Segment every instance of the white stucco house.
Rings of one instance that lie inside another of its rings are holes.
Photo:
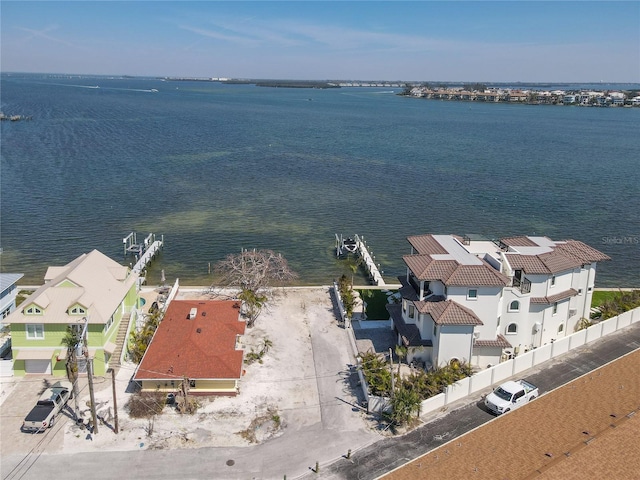
[[[398,344],[408,347],[407,361],[419,361],[429,365],[441,365],[457,360],[483,368],[573,333],[581,318],[588,318],[595,279],[596,263],[610,258],[578,240],[554,241],[546,237],[509,237],[496,242],[449,235],[423,235],[408,237],[412,252],[403,258],[408,270],[400,279],[402,303],[388,306]]]

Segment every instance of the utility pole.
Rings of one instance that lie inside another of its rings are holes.
[[[97,415],[96,416],[95,401],[93,383],[93,359],[89,359],[88,338],[88,319],[85,319],[85,324],[83,333],[84,341],[84,354],[86,361],[87,369],[88,383],[90,395],[91,411],[92,415],[93,431],[94,435],[98,433]]]
[[[118,435],[119,429],[118,420],[117,399],[116,394],[115,371],[113,368],[110,368],[112,380],[113,406],[114,404],[114,433]]]

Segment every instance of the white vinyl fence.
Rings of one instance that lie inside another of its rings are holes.
[[[425,415],[443,408],[452,403],[503,381],[533,367],[566,353],[571,350],[594,341],[602,337],[640,321],[640,307],[604,321],[551,343],[519,355],[512,359],[498,364],[448,386],[446,391],[421,402],[420,414]],[[359,369],[363,390],[368,403],[368,410],[380,412],[389,409],[389,399],[385,397],[376,397],[368,394],[368,390],[360,369]]]

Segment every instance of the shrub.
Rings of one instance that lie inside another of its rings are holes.
[[[149,418],[155,415],[161,414],[166,402],[166,394],[158,391],[151,392],[145,391],[140,391],[131,396],[127,404],[130,416],[134,418]]]

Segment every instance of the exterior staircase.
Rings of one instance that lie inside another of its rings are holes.
[[[111,358],[109,363],[110,367],[115,369],[121,365],[121,355],[125,344],[127,340],[127,332],[131,316],[131,313],[126,313],[121,320],[117,334],[115,343],[116,347]]]

